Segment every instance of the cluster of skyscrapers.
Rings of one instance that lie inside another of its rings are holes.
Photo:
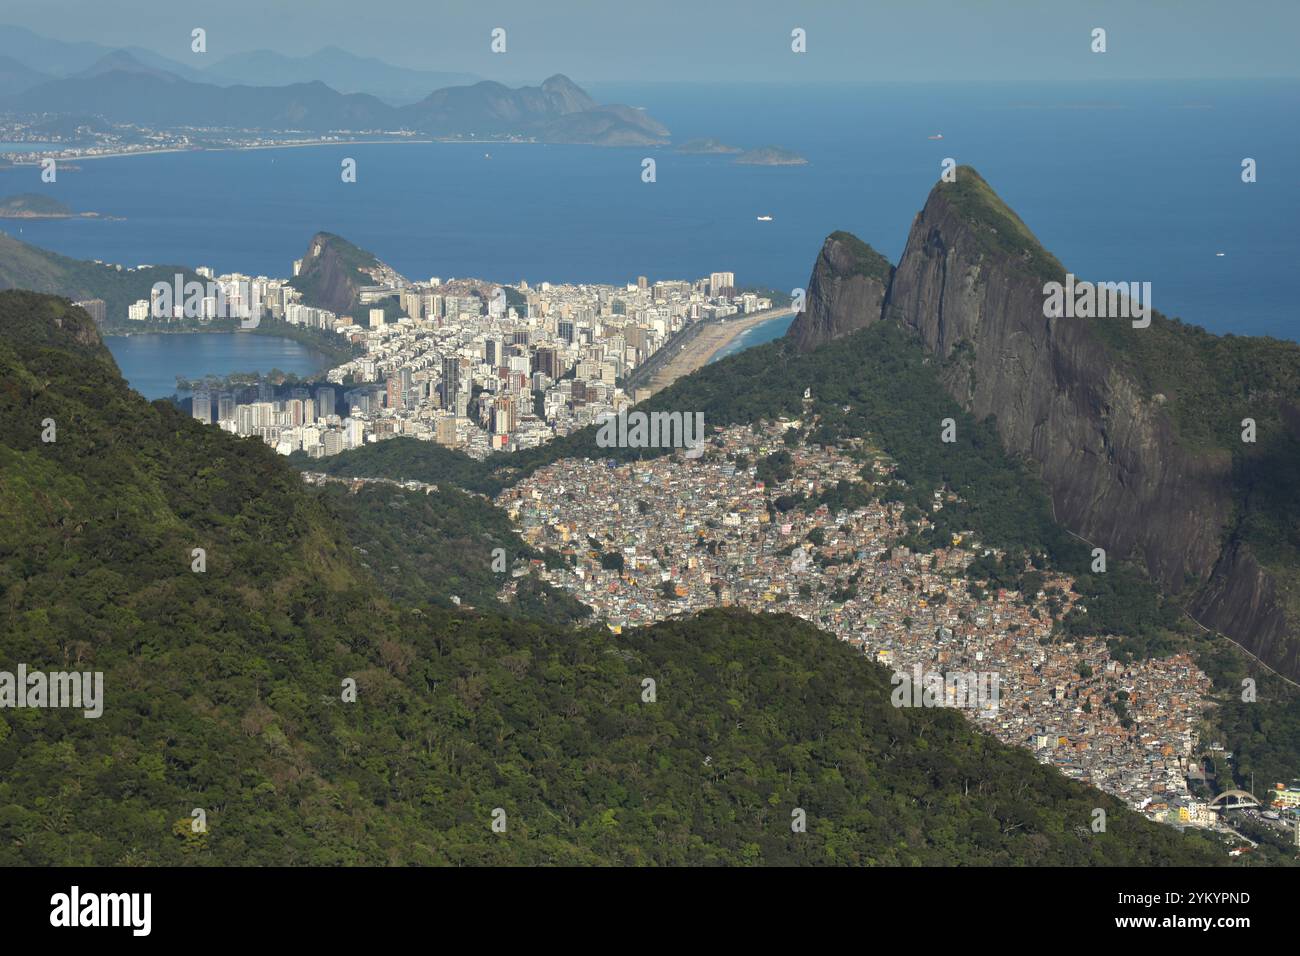
[[[327,372],[332,388],[275,387],[268,382],[242,389],[205,389],[194,393],[193,417],[244,436],[258,436],[284,454],[301,451],[315,458],[398,435],[439,442],[474,455],[532,447],[629,407],[637,398],[622,387],[627,376],[692,323],[770,309],[770,300],[755,293],[736,292],[734,273],[720,271],[698,280],[649,281],[645,276],[623,286],[587,284],[501,285],[474,279],[439,279],[411,283],[381,263],[371,274],[374,284],[359,288],[352,316],[306,305],[288,280],[197,270],[215,294],[200,298],[202,318],[247,307],[251,316],[268,314],[292,324],[331,330],[362,347],[361,355]],[[140,311],[152,316],[158,303],[141,302]]]

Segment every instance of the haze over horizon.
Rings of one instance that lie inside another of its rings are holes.
[[[860,8],[827,4],[811,12],[774,0],[754,0],[742,19],[730,10],[677,0],[630,8],[572,0],[542,9],[521,0],[430,5],[410,0],[373,0],[361,11],[347,0],[320,0],[307,18],[288,0],[229,0],[217,8],[187,0],[122,0],[111,8],[84,0],[15,3],[4,14],[5,22],[66,41],[142,47],[203,70],[234,54],[265,49],[300,57],[332,45],[411,69],[473,73],[503,82],[531,84],[560,71],[582,82],[743,81],[798,82],[1125,80],[1300,77],[1293,46],[1300,29],[1300,6],[1288,0],[1258,0],[1247,9],[1206,0],[1159,1],[1137,8],[1121,0],[1046,6],[1026,0],[996,0],[974,9],[942,0],[890,0]],[[807,54],[791,56],[790,31],[798,26],[807,32]],[[1096,26],[1107,30],[1107,54],[1092,54],[1089,35]],[[207,54],[190,52],[190,31],[197,26],[207,30]],[[499,26],[507,31],[507,53],[489,51],[490,32]]]

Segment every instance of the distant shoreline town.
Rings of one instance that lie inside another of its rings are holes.
[[[352,145],[456,144],[471,145],[536,145],[538,141],[506,138],[498,140],[453,138],[408,137],[393,133],[391,138],[353,138],[340,135],[309,138],[261,138],[217,144],[178,143],[166,145],[141,144],[106,147],[66,147],[60,149],[0,152],[0,161],[8,161],[9,168],[38,167],[47,159],[63,162],[183,153],[248,151]]]

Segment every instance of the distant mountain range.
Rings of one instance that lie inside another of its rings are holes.
[[[407,69],[330,46],[308,56],[295,57],[265,50],[233,54],[202,70],[139,48],[115,49],[92,43],[71,43],[45,38],[19,27],[0,29],[0,111],[77,117],[82,125],[89,119],[157,128],[223,128],[321,133],[331,131],[367,132],[404,130],[439,137],[524,138],[553,143],[608,145],[656,145],[668,141],[668,129],[641,110],[618,104],[600,105],[567,77],[557,74],[536,87],[511,88],[495,82],[475,82],[472,74]]]
[[[395,66],[376,58],[359,56],[332,45],[307,56],[295,57],[268,50],[249,51],[215,59],[210,55],[191,54],[194,64],[172,59],[133,45],[123,50],[145,66],[195,82],[223,85],[256,85],[277,86],[318,80],[344,93],[366,92],[397,105],[412,102],[443,86],[476,82],[479,78],[471,73],[418,70]],[[37,83],[17,83],[5,76],[15,64],[37,77],[36,82],[82,74],[118,48],[91,42],[69,42],[42,36],[24,28],[0,25],[0,95],[10,95]]]
[[[227,128],[272,131],[412,131],[438,137],[527,138],[544,142],[624,146],[666,143],[669,130],[643,111],[626,106],[598,104],[569,78],[556,74],[537,87],[510,88],[492,81],[440,89],[405,107],[394,107],[369,93],[342,93],[318,80],[281,86],[219,85],[193,81],[141,60],[129,51],[112,51],[74,75],[27,84],[34,78],[12,69],[11,84],[23,88],[0,99],[0,108],[19,113],[92,115],[112,122],[158,128]]]
[[[10,56],[0,54],[0,97],[10,96],[48,81],[53,77],[32,68]]]
[[[318,82],[281,87],[221,86],[192,82],[172,73],[143,64],[126,51],[115,51],[75,76],[48,81],[4,99],[3,108],[20,113],[92,114],[113,123],[130,123],[154,128],[211,127],[269,130],[297,130],[317,132],[340,129],[369,130],[395,127],[393,109],[376,98],[365,94],[341,94]]]
[[[43,75],[50,77],[66,77],[85,71],[117,48],[87,41],[71,42],[45,37],[21,27],[9,25],[0,25],[0,57],[7,57]],[[171,73],[196,82],[211,81],[201,69],[160,55],[144,48],[130,46],[122,49],[144,65]]]
[[[231,55],[219,61],[205,72],[208,82],[265,86],[281,86],[318,80],[343,93],[369,93],[393,105],[404,105],[419,101],[431,91],[442,87],[475,83],[480,77],[467,73],[416,70],[395,66],[375,58],[358,56],[336,47],[328,47],[307,56],[294,57],[268,50],[259,50]]]

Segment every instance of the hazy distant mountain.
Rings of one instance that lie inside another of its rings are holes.
[[[24,28],[10,25],[0,25],[0,56],[11,57],[30,69],[52,76],[68,76],[83,72],[108,55],[113,53],[117,48],[86,41],[68,42],[42,36]],[[144,66],[167,71],[192,81],[202,81],[202,71],[193,65],[167,58],[152,51],[137,47],[128,47],[124,50]],[[208,62],[200,55],[194,54],[195,61]]]
[[[413,103],[425,97],[433,90],[452,85],[471,83],[478,79],[474,74],[428,71],[398,67],[375,58],[358,56],[337,47],[327,47],[308,56],[294,57],[267,50],[250,51],[225,57],[206,71],[206,81],[227,85],[232,83],[273,86],[320,81],[341,92],[365,92],[397,105]]]
[[[73,75],[72,79],[92,79],[116,72],[124,72],[145,75],[157,78],[167,83],[182,82],[183,78],[178,74],[159,67],[145,63],[128,51],[120,49],[109,52],[85,69]]]
[[[443,86],[472,83],[478,79],[474,74],[413,69],[395,66],[376,58],[359,56],[337,47],[327,47],[308,56],[292,57],[265,49],[215,58],[215,54],[187,54],[176,60],[140,47],[117,48],[87,41],[71,42],[45,37],[21,27],[0,25],[0,96],[14,94],[36,83],[5,85],[4,74],[13,67],[4,60],[9,57],[26,70],[37,75],[37,79],[68,77],[86,73],[107,57],[125,51],[138,65],[172,74],[191,82],[221,85],[280,86],[319,81],[343,93],[369,93],[396,105],[414,103]]]
[[[563,74],[551,77],[539,87],[510,88],[494,81],[440,89],[408,107],[395,108],[369,94],[339,92],[319,81],[281,86],[220,86],[209,83],[194,83],[144,63],[125,51],[113,51],[75,76],[48,81],[0,100],[0,107],[23,113],[67,113],[98,115],[110,121],[161,128],[210,127],[321,132],[408,129],[436,136],[525,137],[545,142],[606,145],[649,145],[667,141],[668,129],[641,110],[621,105],[600,105]]]
[[[567,77],[557,73],[538,87],[511,88],[490,81],[438,90],[421,101],[399,111],[405,124],[436,136],[461,135],[483,136],[524,135],[551,142],[609,145],[645,145],[666,141],[670,131],[643,111],[620,105],[600,105]]]
[[[41,71],[51,75],[68,75],[85,69],[109,52],[110,48],[89,42],[67,42],[44,37],[24,28],[10,25],[2,25],[0,29],[0,55],[12,57],[32,69],[38,64]]]
[[[0,96],[7,96],[16,94],[44,82],[48,81],[51,77],[29,67],[23,63],[9,56],[0,54]]]
[[[301,130],[317,132],[341,129],[361,130],[391,127],[395,120],[393,108],[374,97],[362,94],[341,94],[318,82],[279,87],[218,86],[207,83],[194,83],[166,71],[151,68],[124,51],[117,51],[94,64],[81,75],[50,81],[6,99],[5,105],[18,112],[95,114],[116,123],[132,123],[159,128],[208,126],[273,130]]]

